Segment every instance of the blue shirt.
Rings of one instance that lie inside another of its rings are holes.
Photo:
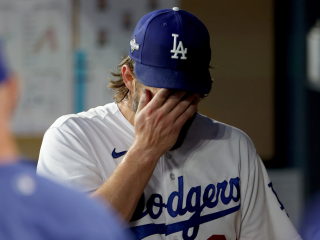
[[[309,200],[306,202],[305,207],[303,215],[301,218],[300,230],[302,238],[305,240],[315,240],[320,239],[320,193],[318,193]]]
[[[112,211],[106,211],[100,204],[78,192],[68,189],[36,175],[35,166],[29,163],[20,162],[15,164],[0,166],[0,239],[15,240],[34,240],[43,239],[48,240],[55,239],[81,240],[88,239],[92,240],[121,239],[131,239],[118,224],[117,218]]]

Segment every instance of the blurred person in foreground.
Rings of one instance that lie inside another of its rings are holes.
[[[20,156],[14,141],[14,138],[10,130],[10,120],[13,113],[19,97],[19,85],[17,80],[8,73],[0,46],[0,193],[0,239],[7,240],[55,240],[59,239],[78,240],[100,240],[115,239],[119,240],[130,239],[124,232],[114,213],[110,210],[106,211],[106,209],[96,202],[82,194],[54,183],[47,179],[37,176],[35,165],[30,162],[25,161]]]
[[[320,240],[320,192],[319,192],[309,200],[305,205],[305,207],[303,215],[300,222],[300,229],[301,235],[304,240]]]
[[[263,164],[248,136],[238,129],[219,122],[197,113],[198,101],[210,92],[212,82],[209,71],[211,55],[209,34],[203,23],[193,15],[176,7],[152,12],[143,17],[137,25],[129,44],[129,56],[118,67],[118,72],[113,74],[117,79],[111,81],[110,87],[116,91],[115,98],[117,102],[98,107],[82,113],[64,116],[58,119],[45,134],[41,149],[38,167],[38,173],[57,180],[66,185],[78,188],[85,192],[112,204],[130,224],[138,239],[158,240],[162,239],[179,240],[199,239],[204,240],[301,240],[300,236],[296,231],[276,195]]]

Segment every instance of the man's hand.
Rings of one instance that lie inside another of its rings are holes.
[[[153,157],[153,159],[158,159],[175,144],[179,135],[181,128],[190,117],[195,113],[199,98],[197,94],[188,94],[184,91],[174,91],[166,89],[160,89],[151,100],[149,90],[145,89],[143,95],[141,96],[137,113],[135,117],[135,140],[132,148],[138,148],[143,153]]]
[[[146,90],[140,100],[139,105],[135,119],[135,139],[133,144],[118,166],[104,184],[93,193],[92,196],[102,199],[110,204],[129,222],[145,188],[151,177],[160,157],[174,145],[185,122],[195,113],[199,97],[195,94],[188,94],[183,91],[174,91],[166,89],[161,89],[155,95],[151,101],[150,91]]]

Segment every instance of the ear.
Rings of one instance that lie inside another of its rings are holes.
[[[128,88],[131,93],[134,93],[134,85],[135,83],[133,75],[131,68],[127,65],[123,65],[121,71],[122,69],[122,72],[123,80],[127,88]]]
[[[7,80],[0,85],[0,114],[2,121],[8,121],[11,117],[18,101],[18,91],[19,85],[17,80],[13,77],[9,77]]]
[[[11,110],[13,113],[16,108],[20,99],[20,82],[18,76],[15,74],[13,74],[9,82],[10,82],[10,88],[9,88],[11,99]]]
[[[17,105],[20,98],[20,82],[17,76],[17,75],[14,74],[10,76],[8,81],[4,84],[8,85],[6,86],[6,90],[7,114],[9,118],[11,117]]]

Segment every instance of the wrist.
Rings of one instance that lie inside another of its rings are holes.
[[[129,159],[133,159],[141,164],[149,166],[152,165],[156,164],[162,155],[161,153],[156,153],[158,152],[153,150],[155,149],[151,149],[148,147],[144,147],[134,142],[133,144],[128,151],[126,155],[127,157],[128,155]]]

